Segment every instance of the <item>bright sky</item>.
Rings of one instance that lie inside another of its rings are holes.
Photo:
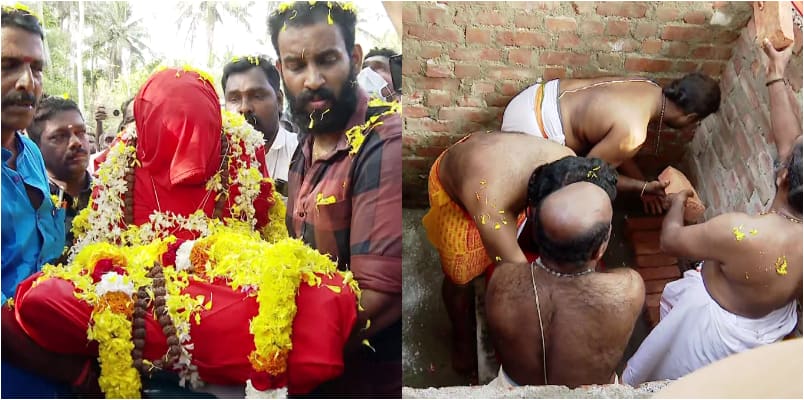
[[[193,65],[201,67],[206,65],[208,54],[205,28],[201,27],[195,34],[191,48],[188,31],[189,23],[177,24],[179,10],[178,3],[172,2],[167,3],[133,2],[134,18],[142,17],[142,22],[151,35],[150,45],[156,56],[165,58],[168,63],[179,61],[188,61]],[[223,15],[223,21],[216,26],[213,45],[215,54],[225,54],[229,50],[235,54],[265,54],[275,59],[275,53],[268,34],[267,17],[274,6],[268,2],[258,1],[251,6],[252,13],[247,17],[253,31],[249,31],[248,27],[228,15]],[[380,1],[356,1],[359,11],[359,18],[365,20],[365,29],[371,32],[377,37],[382,37],[388,32],[394,33],[393,25]],[[357,42],[363,46],[365,52],[376,44],[360,33],[358,29]],[[393,47],[402,50],[398,35]]]

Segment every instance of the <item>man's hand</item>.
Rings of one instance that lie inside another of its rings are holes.
[[[762,44],[763,49],[769,60],[766,71],[766,79],[769,81],[775,79],[784,78],[786,67],[789,62],[792,53],[793,45],[791,44],[780,51],[776,50],[769,39],[765,38]]]
[[[107,119],[107,115],[104,105],[99,105],[101,106],[97,106],[94,116],[96,121],[103,121]]]
[[[657,180],[646,183],[644,190],[641,194],[641,198],[643,203],[643,209],[645,213],[658,215],[663,213],[666,208],[664,204],[666,196],[664,190],[669,184],[671,182],[661,182]]]
[[[666,209],[672,207],[673,204],[677,203],[681,203],[683,207],[687,199],[693,196],[693,192],[689,189],[685,189],[677,193],[674,193],[670,195],[666,196],[664,206]]]

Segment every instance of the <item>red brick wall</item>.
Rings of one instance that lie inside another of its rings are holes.
[[[663,83],[697,69],[718,77],[732,56],[732,48],[752,11],[749,3],[702,2],[418,2],[405,4],[403,8],[403,50],[405,57],[403,72],[405,133],[403,146],[404,170],[404,200],[406,206],[427,206],[426,176],[435,157],[450,144],[471,131],[499,129],[503,110],[512,97],[539,78],[586,77],[609,75],[641,75],[656,78]],[[638,161],[651,173],[669,161],[680,161],[692,133],[664,132],[660,145],[661,157],[652,156],[656,139],[650,139]]]
[[[730,211],[757,213],[772,200],[775,193],[775,178],[772,167],[772,161],[776,156],[776,149],[770,138],[770,122],[769,105],[765,71],[767,59],[754,41],[755,28],[752,19],[742,31],[722,74],[721,85],[722,100],[719,112],[705,120],[696,133],[683,160],[689,176],[707,207],[706,218]],[[797,106],[795,113],[800,125],[802,121],[802,41],[801,28],[797,27],[793,55],[787,70],[787,76],[793,89],[791,96]]]

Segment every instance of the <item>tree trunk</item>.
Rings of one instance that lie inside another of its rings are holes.
[[[84,2],[80,1],[78,2],[79,10],[79,24],[77,46],[77,72],[78,106],[80,110],[84,110],[84,95],[83,91],[84,87],[83,60],[84,22]]]

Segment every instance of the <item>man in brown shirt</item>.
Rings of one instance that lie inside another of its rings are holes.
[[[370,99],[355,81],[362,62],[363,50],[354,43],[356,16],[353,5],[334,2],[298,2],[286,7],[280,7],[270,16],[269,25],[273,44],[278,56],[276,66],[280,72],[294,122],[301,128],[300,141],[289,170],[287,220],[289,233],[336,260],[340,268],[352,271],[362,290],[361,311],[350,342],[345,349],[345,371],[342,377],[321,386],[313,395],[401,397],[401,273],[402,232],[401,215],[401,119],[396,105]]]

